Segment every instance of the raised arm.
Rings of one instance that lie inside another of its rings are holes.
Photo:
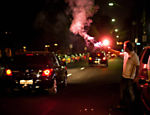
[[[122,52],[109,48],[108,47],[108,51],[117,55],[118,56],[123,56],[124,54]]]

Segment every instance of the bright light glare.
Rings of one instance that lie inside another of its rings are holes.
[[[26,49],[26,46],[23,46],[23,49]]]
[[[12,76],[12,72],[9,68],[8,70],[7,68],[6,73],[8,76]]]
[[[108,3],[109,6],[114,6],[114,3],[110,2],[112,3]]]
[[[112,21],[113,22],[117,21],[113,18]]]
[[[57,42],[56,44],[55,42],[54,46],[58,46]]]
[[[116,38],[119,38],[119,35],[117,35]]]
[[[72,76],[71,72],[70,74],[67,74],[67,78],[68,77]]]
[[[90,37],[89,35],[88,40],[93,40],[94,38],[95,37]]]
[[[50,47],[50,45],[45,45],[46,48]]]
[[[118,32],[120,30],[116,29],[115,28],[115,32]]]
[[[81,69],[80,67],[80,70],[84,70],[85,68],[86,67],[82,67]]]
[[[103,43],[104,46],[108,46],[109,45],[109,41],[108,40],[104,40]]]

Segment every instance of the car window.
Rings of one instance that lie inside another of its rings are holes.
[[[147,49],[144,55],[142,62],[145,64],[149,63],[148,62],[148,61],[150,54],[150,49]]]
[[[43,65],[47,64],[50,65],[54,65],[55,61],[53,56],[49,56],[39,55],[30,56],[20,55],[18,56],[16,56],[6,60],[6,63],[9,63],[17,65],[25,65],[30,64]]]

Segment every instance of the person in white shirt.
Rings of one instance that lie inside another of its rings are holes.
[[[119,108],[122,106],[126,105],[127,101],[131,100],[133,102],[135,101],[135,97],[133,89],[133,81],[138,74],[138,70],[140,62],[139,63],[139,58],[135,52],[134,52],[132,44],[130,41],[125,41],[124,44],[124,52],[117,51],[110,48],[108,48],[108,52],[109,51],[116,54],[117,55],[118,55],[122,57],[123,57],[123,70],[120,82],[120,105],[118,105],[118,109]],[[128,98],[129,96],[130,98],[130,99]]]

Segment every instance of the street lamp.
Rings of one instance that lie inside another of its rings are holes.
[[[23,51],[25,52],[27,48],[26,46],[23,46]]]
[[[56,44],[55,42],[54,46],[58,46],[57,42]]]
[[[45,45],[46,48],[50,47],[50,45]]]
[[[110,7],[114,6],[114,3],[113,2],[109,2],[108,4]]]
[[[115,28],[115,32],[118,32],[120,30],[116,29]]]
[[[46,44],[48,45],[45,45],[45,51],[49,51],[50,45]]]
[[[119,35],[117,35],[116,38],[119,38]]]
[[[114,18],[110,21],[115,22],[116,20]]]

